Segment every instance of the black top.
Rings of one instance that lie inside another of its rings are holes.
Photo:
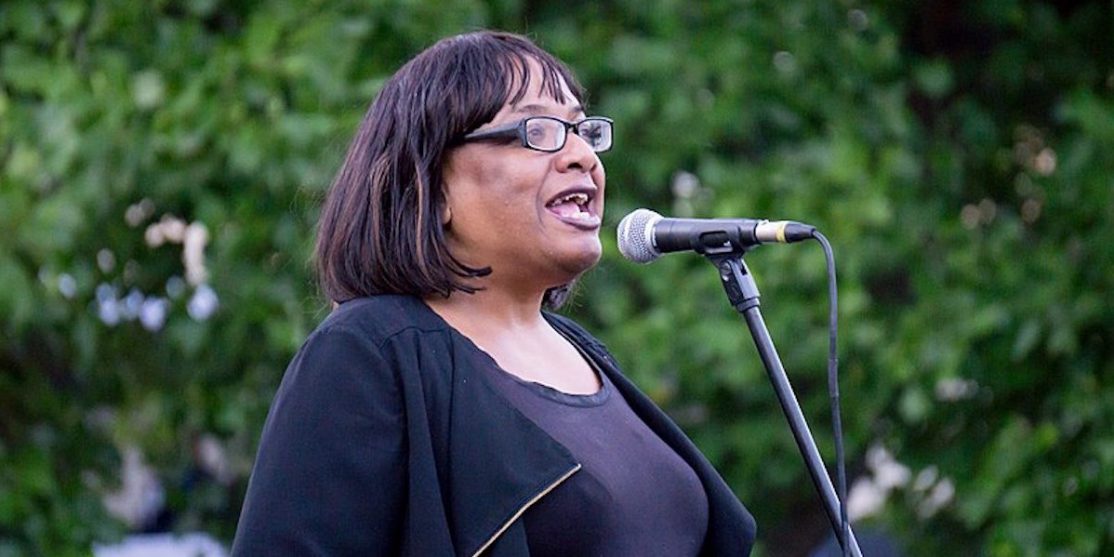
[[[515,409],[483,376],[491,360],[414,296],[384,295],[345,302],[312,333],[288,367],[265,424],[232,551],[232,556],[361,556],[365,555],[518,557],[530,555],[521,513],[581,471],[581,466],[566,448]],[[708,500],[708,526],[700,554],[706,556],[747,556],[755,539],[755,521],[719,475],[678,427],[625,377],[601,343],[565,317],[544,314],[552,326],[587,354],[644,423],[696,472]]]
[[[523,517],[531,557],[667,555],[681,557],[698,555],[708,522],[707,498],[697,476],[685,462],[639,419],[605,374],[600,376],[601,388],[592,395],[571,395],[517,377],[500,369],[492,362],[488,373],[497,390],[519,410],[570,451],[584,467],[526,511]]]

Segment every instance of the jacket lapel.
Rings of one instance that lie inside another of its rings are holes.
[[[451,525],[458,554],[469,556],[492,549],[494,543],[504,546],[516,539],[521,541],[521,552],[511,550],[511,554],[526,554],[525,536],[510,536],[504,541],[503,536],[527,508],[578,470],[580,466],[566,448],[559,444],[495,392],[481,376],[485,356],[464,343],[454,342],[455,376],[453,380],[454,402],[451,406],[448,478]]]

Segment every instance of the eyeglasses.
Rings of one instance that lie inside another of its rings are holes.
[[[555,117],[545,116],[535,116],[526,118],[514,124],[488,130],[470,133],[464,136],[463,141],[467,142],[471,141],[505,139],[519,139],[523,147],[544,152],[556,152],[564,147],[570,130],[583,139],[594,152],[601,153],[610,150],[612,146],[613,120],[603,117],[588,117],[573,123]]]

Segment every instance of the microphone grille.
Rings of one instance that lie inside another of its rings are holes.
[[[618,226],[617,233],[619,250],[626,259],[638,263],[648,263],[658,258],[661,254],[655,247],[653,243],[653,227],[662,217],[658,213],[641,207],[630,213],[622,219]]]

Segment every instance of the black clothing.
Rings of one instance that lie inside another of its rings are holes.
[[[698,555],[704,538],[708,517],[707,497],[694,471],[636,416],[605,374],[600,376],[600,391],[587,395],[573,395],[518,378],[492,364],[488,374],[499,393],[564,447],[582,464],[582,469],[528,509],[522,516],[531,557],[662,555],[681,557]]]
[[[318,327],[292,361],[277,393],[265,426],[232,551],[233,555],[396,555],[419,556],[465,555],[520,556],[529,554],[521,513],[582,468],[569,451],[513,408],[484,378],[481,365],[490,358],[415,297],[386,295],[345,302]],[[708,498],[708,528],[701,555],[748,555],[754,539],[755,522],[714,469],[670,419],[621,374],[616,363],[600,343],[566,318],[545,314],[550,323],[585,352],[609,378],[637,415],[694,469]]]

